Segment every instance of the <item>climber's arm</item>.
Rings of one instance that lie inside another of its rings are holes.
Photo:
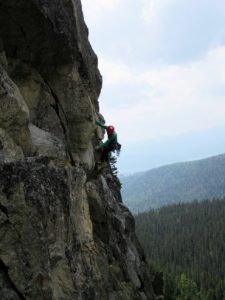
[[[96,125],[97,125],[104,129],[108,129],[106,128],[108,127],[98,121],[96,119]]]

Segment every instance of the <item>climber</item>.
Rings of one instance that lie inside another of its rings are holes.
[[[109,153],[112,151],[117,150],[119,153],[121,146],[117,140],[117,133],[116,133],[114,128],[112,125],[108,126],[104,125],[98,121],[96,121],[96,124],[107,131],[108,138],[106,142],[102,143],[98,146],[95,147],[96,150],[100,150],[102,151],[101,156],[101,163],[106,162],[108,162],[109,158]]]

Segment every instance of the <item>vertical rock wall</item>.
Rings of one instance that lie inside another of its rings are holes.
[[[154,299],[150,275],[146,264],[144,255],[135,237],[133,217],[121,201],[120,184],[109,168],[99,173],[95,168],[94,146],[100,136],[94,123],[99,113],[98,98],[101,88],[101,76],[97,67],[97,58],[88,41],[88,31],[83,19],[80,0],[0,0],[0,299],[66,299],[97,300]]]

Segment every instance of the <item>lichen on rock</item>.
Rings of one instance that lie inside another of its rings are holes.
[[[29,111],[27,106],[25,102],[22,97],[18,88],[10,78],[1,65],[0,66],[0,76],[1,80],[0,85],[0,128],[4,129],[15,142],[15,143],[21,147],[26,155],[29,155],[31,147],[30,133],[28,128],[29,118]]]
[[[119,181],[111,171],[110,166],[101,171],[96,170],[94,147],[103,134],[95,125],[96,117],[103,118],[99,113],[98,99],[101,88],[102,80],[98,68],[97,58],[88,41],[88,31],[83,19],[81,4],[80,0],[19,0],[0,0],[0,299],[28,299],[37,300],[48,299],[65,300],[69,299],[86,300],[117,300],[154,299],[152,281],[143,252],[136,238],[134,218],[122,202]]]

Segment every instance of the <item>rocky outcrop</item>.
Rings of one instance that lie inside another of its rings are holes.
[[[134,220],[128,209],[122,203],[120,192],[120,184],[116,176],[112,174],[110,166],[100,171],[96,169],[94,147],[103,136],[95,126],[95,118],[102,118],[99,114],[98,98],[101,88],[101,76],[97,67],[97,58],[88,41],[88,31],[83,19],[80,0],[6,0],[0,0],[0,299],[50,299],[111,300],[154,299],[151,277],[143,254],[135,235]]]

